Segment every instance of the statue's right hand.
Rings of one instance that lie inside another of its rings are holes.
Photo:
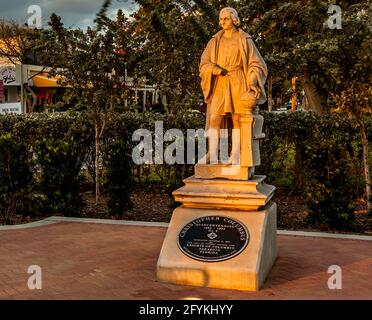
[[[220,75],[225,76],[228,74],[228,70],[224,69],[221,68],[221,72]]]
[[[216,65],[213,69],[212,74],[216,76],[220,76],[222,71],[222,68],[221,68],[217,66]]]

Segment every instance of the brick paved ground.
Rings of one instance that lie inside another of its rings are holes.
[[[178,299],[189,297],[210,299],[372,299],[372,241],[367,241],[286,236],[278,236],[279,257],[263,289],[257,293],[182,286],[159,283],[155,281],[155,267],[164,236],[167,228],[64,222],[46,226],[17,230],[0,231],[0,299]],[[342,266],[343,290],[329,290],[327,286],[327,268],[334,264]],[[27,287],[28,274],[26,269],[31,265],[38,265],[42,267],[43,275],[43,289],[30,291]]]

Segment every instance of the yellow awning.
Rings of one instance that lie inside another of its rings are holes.
[[[61,79],[56,77],[49,78],[46,73],[42,73],[37,75],[32,78],[34,85],[34,86],[39,87],[59,87],[61,86],[57,84],[57,81]]]

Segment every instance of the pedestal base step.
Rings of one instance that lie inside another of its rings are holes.
[[[198,179],[194,175],[184,180],[185,186],[180,188],[173,192],[176,201],[182,202],[185,207],[202,208],[211,208],[237,210],[256,210],[267,205],[274,193],[275,187],[264,183],[265,176],[254,176],[253,179],[245,181],[220,179]]]

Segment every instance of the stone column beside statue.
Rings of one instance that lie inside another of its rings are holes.
[[[208,43],[201,57],[200,66],[201,85],[207,106],[206,133],[208,140],[208,152],[195,166],[195,174],[184,180],[185,186],[173,192],[176,201],[183,203],[173,213],[157,264],[157,281],[188,285],[255,291],[261,288],[277,257],[276,230],[276,204],[271,201],[275,187],[264,183],[265,176],[254,175],[255,167],[260,164],[259,140],[265,137],[262,132],[263,117],[258,114],[258,105],[266,102],[265,85],[267,74],[267,67],[250,35],[239,28],[240,20],[235,9],[227,7],[220,11],[219,22],[222,28]],[[230,131],[231,150],[226,160],[221,157],[220,147],[221,129],[226,129]]]

